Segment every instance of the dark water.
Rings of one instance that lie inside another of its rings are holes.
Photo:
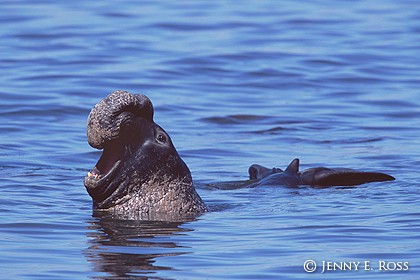
[[[0,3],[0,270],[2,279],[135,279],[140,277],[183,279],[320,279],[418,279],[420,275],[420,191],[418,167],[420,163],[420,3],[416,1],[164,1],[5,1]],[[199,194],[216,210],[188,223],[113,220],[105,216],[92,216],[91,201],[83,186],[83,178],[101,154],[86,145],[85,122],[90,109],[98,101],[116,88],[147,94],[155,104],[157,122],[167,130],[192,171]],[[304,168],[318,166],[359,168],[390,173],[398,179],[393,182],[373,183],[353,188],[262,188],[225,191],[208,187],[209,183],[245,179],[248,166],[253,163],[284,168],[294,157],[299,157]],[[330,271],[321,275],[322,261],[362,262],[358,271]],[[389,268],[396,268],[396,262],[408,262],[408,271],[380,271],[379,261],[387,262]],[[303,265],[306,260],[315,260],[320,267],[313,274],[305,273]],[[369,261],[373,271],[364,271],[364,261]]]

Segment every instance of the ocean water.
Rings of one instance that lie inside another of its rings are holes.
[[[418,168],[420,164],[420,2],[412,0],[322,1],[51,1],[5,0],[0,3],[0,279],[365,279],[420,279],[420,189]],[[87,115],[95,103],[117,88],[148,95],[155,105],[155,119],[171,136],[180,154],[191,169],[197,190],[213,211],[186,223],[121,220],[92,214],[90,198],[83,187],[83,178],[98,160],[100,152],[88,146],[85,132]],[[301,158],[302,169],[316,166],[345,167],[390,173],[397,181],[370,184],[349,188],[272,187],[249,189],[221,190],[210,186],[223,181],[247,179],[247,167],[254,163],[283,168],[295,157]],[[361,262],[358,267],[330,270],[326,262]],[[317,269],[310,273],[304,271],[315,267],[308,259],[317,263]]]

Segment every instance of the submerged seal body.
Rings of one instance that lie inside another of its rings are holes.
[[[177,152],[168,134],[158,125],[153,120],[154,110],[149,98],[144,95],[138,94],[134,95],[125,91],[115,91],[95,105],[88,116],[87,131],[88,141],[91,146],[98,149],[103,149],[102,155],[93,170],[89,172],[84,181],[85,187],[92,198],[94,209],[110,210],[115,212],[160,213],[173,213],[177,214],[200,213],[207,211],[207,207],[194,188],[190,171]]]
[[[95,148],[103,150],[101,157],[93,169],[89,172],[84,181],[85,186],[93,201],[93,207],[97,210],[103,210],[132,217],[157,217],[161,219],[173,220],[180,216],[200,214],[209,210],[194,188],[190,171],[176,150],[169,135],[153,120],[154,110],[150,99],[144,95],[131,93],[119,90],[112,93],[96,104],[89,114],[87,125],[87,136],[89,144]],[[295,159],[284,171],[278,168],[271,169],[255,164],[249,168],[249,180],[240,182],[240,187],[277,186],[289,186],[308,185],[317,186],[356,185],[376,181],[384,181],[393,180],[393,177],[382,173],[356,171],[352,169],[331,169],[322,167],[308,169],[299,173],[299,160]],[[167,216],[158,216],[163,213]]]
[[[260,165],[254,164],[249,169],[249,187],[268,186],[277,186],[281,185],[285,186],[294,187],[301,185],[307,185],[320,187],[343,186],[352,186],[372,182],[390,181],[396,178],[384,173],[362,171],[346,168],[338,168],[334,169],[323,167],[319,167],[307,169],[301,172],[299,170],[299,159],[295,158],[284,171],[278,168],[270,169]]]

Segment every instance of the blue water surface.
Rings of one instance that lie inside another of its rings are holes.
[[[420,164],[420,3],[414,0],[316,1],[53,1],[5,0],[0,3],[0,261],[0,279],[201,279],[420,279],[420,189],[418,168]],[[155,119],[171,136],[179,152],[191,170],[198,192],[213,210],[190,222],[171,222],[120,220],[92,214],[90,198],[83,187],[83,177],[95,164],[101,154],[86,143],[86,117],[95,103],[116,89],[147,94],[155,105]],[[390,173],[398,179],[392,182],[373,183],[351,188],[334,187],[325,189],[272,187],[249,189],[223,190],[209,186],[225,181],[246,179],[248,166],[254,163],[283,168],[295,157],[300,157],[302,169],[316,166],[345,167]],[[328,271],[322,273],[322,261],[370,263],[372,270]],[[313,274],[304,271],[304,262],[313,259],[319,267]],[[398,270],[396,262],[408,262],[408,270]],[[381,269],[380,262],[386,262],[390,270]]]

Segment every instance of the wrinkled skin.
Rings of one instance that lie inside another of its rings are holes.
[[[165,213],[172,215],[184,215],[201,213],[207,211],[207,207],[198,194],[193,186],[190,171],[177,152],[168,134],[158,125],[153,120],[153,107],[149,99],[143,95],[133,95],[124,91],[117,91],[112,93],[96,105],[89,114],[87,130],[88,141],[91,146],[103,150],[102,155],[95,167],[85,178],[85,186],[93,201],[94,209],[112,211],[126,215],[130,213],[155,216],[159,213]]]

